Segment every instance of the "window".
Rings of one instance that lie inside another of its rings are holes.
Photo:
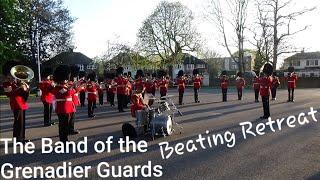
[[[318,65],[318,60],[315,60],[315,65],[319,66]]]
[[[318,60],[307,60],[306,62],[306,66],[318,66]]]
[[[190,70],[194,69],[194,64],[187,64],[187,68],[186,69]]]
[[[300,66],[300,61],[299,60],[295,60],[292,62],[292,66]]]
[[[96,69],[95,65],[87,65],[87,69],[91,69],[92,70]]]
[[[77,64],[78,68],[79,66],[79,71],[84,71],[84,65],[82,64]]]
[[[205,65],[203,64],[197,64],[197,68],[205,68]]]

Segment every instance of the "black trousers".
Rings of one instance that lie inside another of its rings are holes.
[[[270,109],[269,100],[269,96],[262,96],[262,100],[263,106],[264,117],[270,117]]]
[[[25,110],[13,110],[14,115],[13,132],[13,137],[19,142],[24,142],[25,138]]]
[[[69,132],[73,132],[75,130],[74,126],[75,118],[75,112],[74,112],[70,114],[70,119],[68,123],[69,128]]]
[[[183,99],[184,91],[179,91],[179,105],[182,105],[183,101]]]
[[[255,101],[258,101],[259,97],[259,89],[254,89],[255,95]]]
[[[194,88],[194,97],[195,103],[199,102],[198,95],[199,89]]]
[[[107,101],[111,102],[110,103],[110,105],[114,106],[114,100],[115,94],[112,92],[107,92]]]
[[[97,101],[89,101],[88,99],[88,116],[92,116],[93,115],[95,106],[94,106],[96,102]]]
[[[160,96],[161,98],[159,99],[165,99],[161,97],[166,96],[167,93],[165,92],[160,92]]]
[[[123,111],[123,109],[127,100],[127,95],[121,94],[117,94],[118,108],[119,112]]]
[[[69,114],[56,114],[58,115],[59,123],[59,138],[61,142],[65,142],[68,141],[69,127],[69,123],[71,115]]]
[[[53,108],[52,109],[52,104],[46,103],[48,102],[43,102],[44,108],[44,125],[50,125],[51,123],[52,110]]]
[[[288,88],[288,101],[293,101],[294,99],[294,88]]]
[[[241,88],[237,88],[238,96],[238,100],[241,100],[242,99],[242,95],[243,89]]]
[[[227,101],[227,90],[229,89],[223,88],[222,89],[222,101],[225,102]]]
[[[81,107],[84,107],[85,105],[85,92],[80,92],[80,101]]]
[[[276,97],[277,89],[278,88],[275,87],[271,88],[271,91],[272,99],[275,99]]]
[[[104,95],[103,94],[99,94],[99,104],[102,105],[103,105],[103,97]]]

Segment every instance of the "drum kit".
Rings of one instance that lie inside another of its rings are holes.
[[[140,110],[136,111],[136,117],[135,126],[131,126],[132,130],[129,131],[133,132],[133,127],[135,132],[130,134],[135,134],[135,138],[137,136],[151,135],[153,140],[158,136],[163,136],[163,137],[172,135],[177,129],[181,135],[182,131],[182,126],[175,121],[175,115],[178,114],[181,116],[183,115],[173,102],[173,95],[169,95],[161,97],[161,99],[156,99],[153,95],[149,94],[145,94],[144,102],[147,106],[146,110]],[[151,100],[155,102],[153,106],[149,106],[147,101]],[[123,135],[126,136],[129,134],[123,128]],[[128,124],[125,125],[128,126]]]

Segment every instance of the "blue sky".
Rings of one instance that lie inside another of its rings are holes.
[[[107,50],[107,42],[113,43],[118,42],[134,45],[138,30],[141,26],[144,19],[148,17],[160,1],[161,0],[64,0],[65,6],[71,11],[71,15],[77,18],[73,28],[74,36],[74,42],[76,47],[76,51],[82,52],[88,56],[93,57],[101,55]],[[297,35],[296,37],[289,42],[300,49],[304,48],[308,51],[320,51],[320,20],[320,0],[294,0],[294,8],[302,8],[306,6],[319,6],[317,10],[298,19],[298,21],[292,26],[303,26],[307,24],[313,25],[308,30]],[[194,12],[195,22],[194,22],[202,36],[206,41],[205,45],[210,49],[216,51],[223,56],[227,55],[226,49],[218,44],[220,35],[212,24],[208,23],[203,17],[205,6],[208,0],[179,0]]]

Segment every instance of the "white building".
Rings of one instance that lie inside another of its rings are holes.
[[[288,69],[288,67],[293,66],[297,75],[301,77],[320,77],[320,52],[301,52],[289,57],[284,60],[284,69]]]

